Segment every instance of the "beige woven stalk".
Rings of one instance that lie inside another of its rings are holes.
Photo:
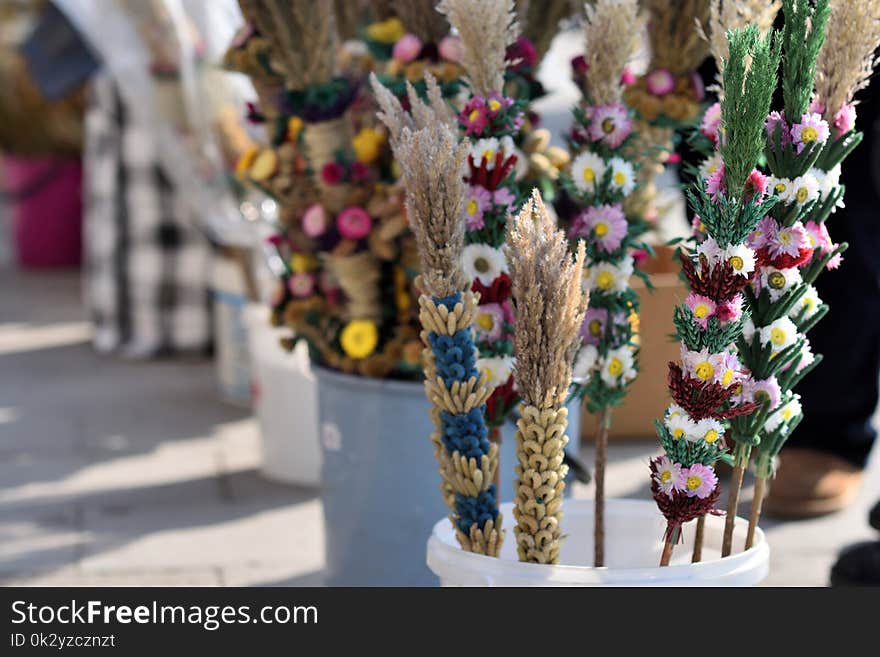
[[[382,314],[379,285],[380,277],[380,261],[370,252],[364,251],[353,255],[343,256],[325,255],[324,260],[325,266],[346,295],[345,320],[359,319],[380,320]]]
[[[344,115],[331,120],[306,124],[303,134],[304,145],[310,166],[314,173],[315,180],[321,192],[322,201],[326,209],[332,213],[337,213],[345,207],[352,191],[351,185],[346,183],[331,185],[324,182],[320,174],[324,165],[335,160],[339,151],[345,152],[349,150],[352,138],[351,123]]]
[[[492,442],[488,456],[484,455],[479,462],[474,458],[465,458],[457,451],[449,454],[442,442],[442,427],[441,414],[444,410],[454,414],[463,414],[485,403],[491,393],[484,375],[477,379],[473,377],[463,384],[456,380],[449,388],[437,374],[433,353],[428,343],[428,334],[432,332],[438,335],[452,335],[463,328],[471,327],[478,302],[478,295],[468,291],[462,294],[462,300],[452,309],[434,303],[430,297],[423,295],[419,298],[420,318],[423,329],[421,335],[424,344],[423,361],[426,378],[426,395],[432,404],[431,416],[435,427],[431,437],[441,476],[441,490],[445,501],[451,510],[450,519],[456,530],[457,539],[463,550],[490,556],[498,556],[503,540],[502,515],[497,515],[497,523],[489,519],[482,527],[472,526],[468,536],[458,529],[455,508],[455,494],[473,497],[488,489],[493,482],[498,465],[498,445]]]
[[[513,513],[517,523],[515,530],[519,560],[545,564],[554,564],[559,562],[563,492],[565,487],[564,479],[569,467],[563,464],[564,447],[569,442],[565,433],[567,426],[567,411],[565,407],[546,409],[523,405],[521,409],[521,416],[517,423],[516,438],[518,463],[516,467],[515,506]]]

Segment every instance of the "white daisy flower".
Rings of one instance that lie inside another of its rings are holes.
[[[682,415],[687,415],[686,411],[680,406],[674,403],[670,403],[667,409],[665,414],[665,418],[669,418]]]
[[[665,426],[674,440],[684,439],[691,442],[696,434],[697,428],[697,423],[692,420],[685,412],[667,415],[664,421]]]
[[[481,161],[484,157],[486,161],[486,168],[489,172],[494,169],[496,157],[499,150],[502,146],[497,138],[491,137],[477,140],[470,145],[470,153],[476,166],[480,166]]]
[[[722,164],[721,154],[716,152],[701,163],[699,167],[699,172],[700,176],[703,180],[707,180],[713,173],[715,173]]]
[[[635,173],[633,165],[629,162],[619,157],[614,157],[609,160],[608,164],[611,170],[611,181],[610,185],[612,189],[620,191],[625,197],[631,194],[635,187]]]
[[[787,424],[798,417],[802,412],[802,407],[799,399],[799,395],[794,395],[792,399],[774,412],[768,417],[765,423],[765,431],[770,432],[775,430],[784,423]]]
[[[767,289],[771,300],[775,302],[792,287],[802,282],[802,278],[797,267],[783,269],[779,269],[769,266],[762,269],[761,274],[761,285],[762,289]]]
[[[748,247],[742,244],[728,246],[724,251],[722,256],[733,268],[736,274],[747,277],[755,270],[756,262],[754,252]]]
[[[607,293],[622,293],[628,288],[629,279],[633,272],[633,261],[630,256],[617,265],[606,262],[601,262],[584,270],[584,287],[589,290],[597,290]]]
[[[695,431],[696,441],[702,440],[711,445],[723,437],[725,429],[723,424],[717,420],[710,418],[706,418],[697,422]]]
[[[797,317],[803,310],[804,314],[803,317],[807,319],[814,316],[820,309],[822,302],[815,287],[810,285],[799,301],[794,305],[789,313],[789,317]]]
[[[770,345],[773,352],[779,352],[795,343],[798,337],[798,331],[796,326],[787,316],[776,320],[769,325],[760,329],[759,334],[759,338],[762,345]]]
[[[768,189],[774,194],[779,197],[781,203],[786,204],[792,202],[794,190],[793,181],[787,178],[778,178],[774,176],[768,176],[768,182],[769,184]]]
[[[610,387],[616,387],[625,383],[635,378],[636,374],[632,352],[629,347],[625,346],[610,351],[602,361],[601,366],[601,377],[603,382]]]
[[[746,342],[751,343],[756,332],[756,327],[750,316],[743,324],[742,335]]]
[[[594,153],[586,151],[579,155],[572,161],[571,170],[572,179],[576,188],[582,193],[591,194],[595,192],[596,186],[603,178],[605,171],[605,163],[603,159]]]
[[[698,256],[704,255],[711,266],[721,261],[724,256],[724,251],[713,238],[709,237],[697,246],[696,252]]]
[[[462,252],[462,269],[470,280],[479,279],[482,284],[488,286],[500,275],[508,271],[507,261],[504,255],[500,250],[484,244],[475,243],[465,246]]]
[[[506,383],[512,373],[515,361],[514,357],[510,356],[479,358],[476,364],[477,369],[480,374],[486,373],[489,388],[495,388]]]
[[[813,167],[807,172],[817,180],[819,193],[819,197],[822,198],[826,197],[827,174],[826,172],[815,167]]]
[[[599,355],[596,345],[583,345],[575,360],[572,371],[572,380],[577,383],[585,383],[590,377],[597,364]]]
[[[798,177],[791,182],[792,186],[792,190],[791,195],[787,201],[789,203],[795,202],[800,205],[806,204],[819,198],[819,182],[810,172]]]

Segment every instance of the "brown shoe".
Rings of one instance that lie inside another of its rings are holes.
[[[780,464],[775,477],[770,484],[770,490],[763,506],[765,512],[769,515],[786,518],[805,518],[819,516],[839,511],[852,503],[857,495],[862,475],[862,470],[837,456],[816,450],[801,448],[787,448],[780,454]]]

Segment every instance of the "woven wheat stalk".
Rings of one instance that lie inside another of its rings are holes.
[[[324,260],[325,265],[346,296],[345,319],[369,319],[377,322],[381,320],[382,311],[380,299],[379,283],[381,274],[380,269],[380,261],[370,252],[364,251],[354,255],[346,256],[327,255]]]
[[[351,123],[345,115],[329,120],[307,124],[303,133],[303,139],[309,163],[315,175],[315,181],[320,190],[323,203],[329,212],[336,213],[345,207],[352,192],[352,185],[345,183],[327,184],[321,176],[321,169],[328,163],[336,161],[336,153],[348,151],[352,138]]]

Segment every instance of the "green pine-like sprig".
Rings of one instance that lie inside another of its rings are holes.
[[[815,0],[814,4],[809,0],[783,0],[784,25],[782,31],[783,53],[783,78],[782,82],[784,106],[786,117],[789,122],[796,122],[808,110],[813,91],[816,61],[825,39],[825,31],[830,9],[829,0]]]

